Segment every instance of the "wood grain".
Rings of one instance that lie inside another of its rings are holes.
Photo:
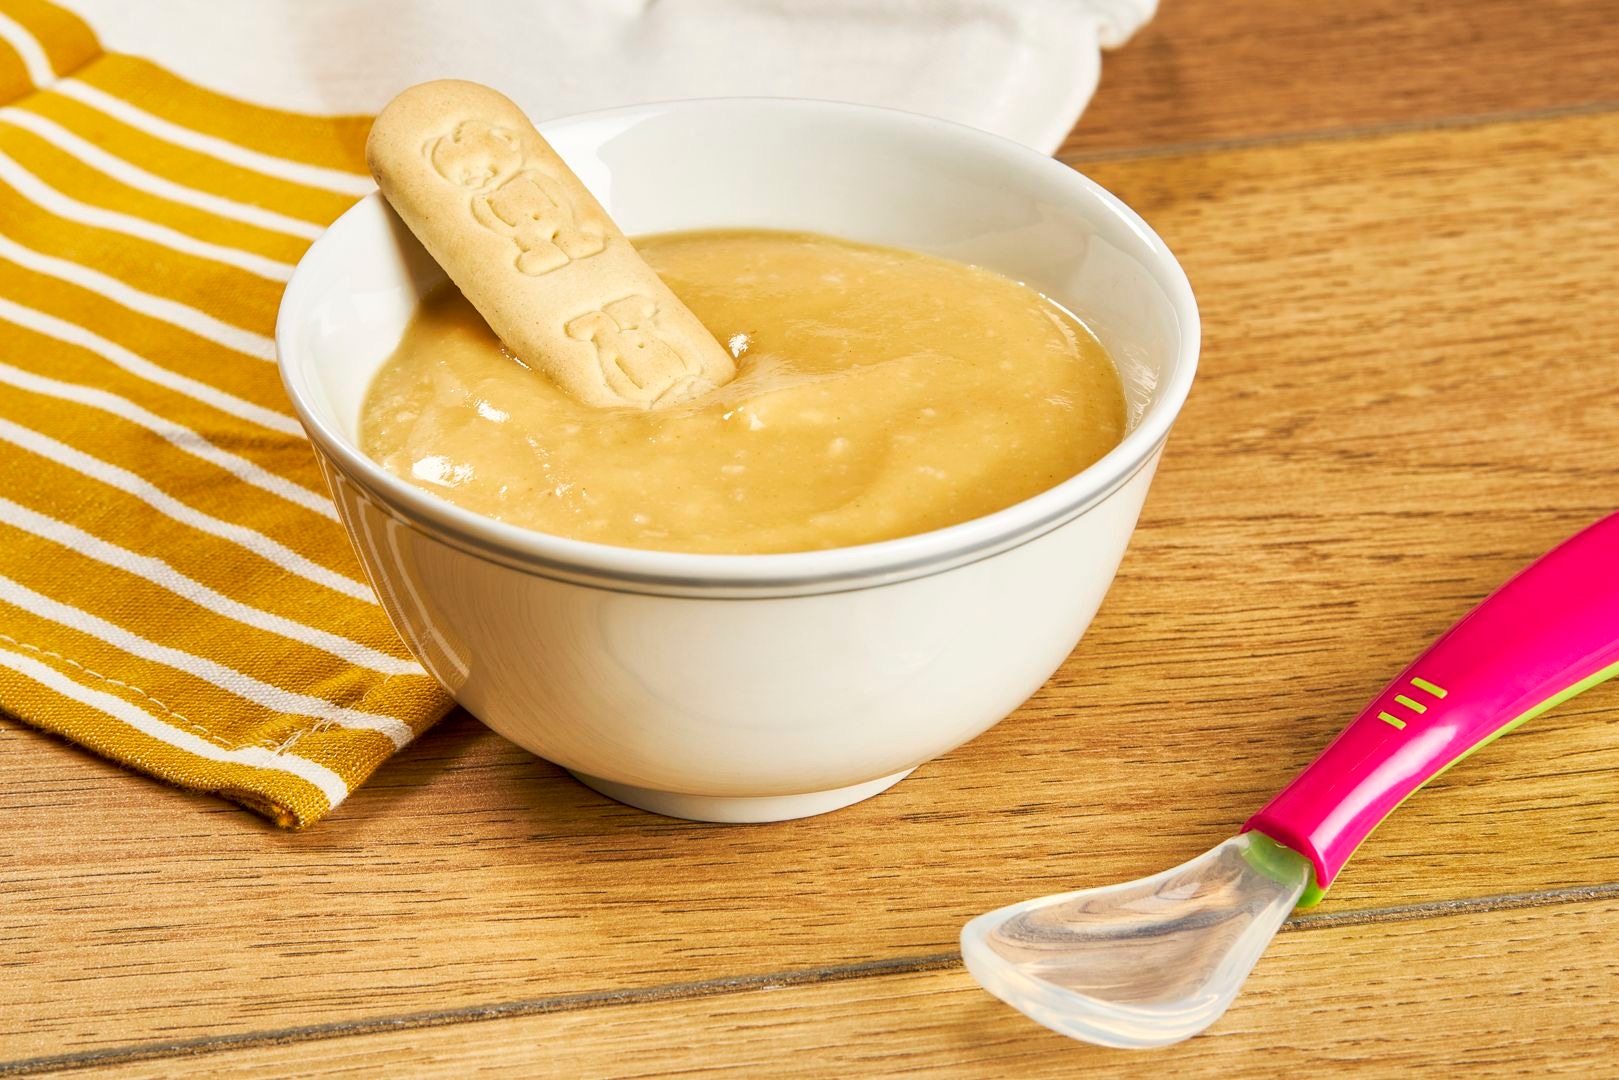
[[[1121,576],[1083,646],[1016,716],[877,799],[824,818],[756,827],[705,826],[656,818],[609,803],[460,717],[445,724],[385,768],[324,825],[303,834],[282,834],[229,807],[158,788],[9,722],[0,725],[0,808],[7,826],[0,879],[0,1061],[420,1013],[785,972],[813,980],[860,973],[860,963],[942,963],[964,918],[1014,899],[1135,876],[1175,863],[1228,834],[1436,633],[1527,560],[1619,503],[1619,327],[1609,313],[1619,262],[1619,114],[1358,139],[1290,144],[1097,164],[1090,172],[1141,210],[1182,256],[1202,302],[1207,340],[1199,383],[1176,431]],[[1473,758],[1400,810],[1352,862],[1326,909],[1337,913],[1619,882],[1616,689],[1599,687]],[[959,1031],[929,1054],[979,1054]]]
[[[982,993],[960,968],[710,997],[246,1048],[123,1066],[110,1072],[125,1078],[260,1074],[287,1077],[325,1077],[400,1072],[423,1077],[513,1072],[562,1077],[727,1076],[1112,1076],[1238,1077],[1323,1075],[1516,1077],[1526,1074],[1593,1076],[1611,1071],[1619,1021],[1612,1004],[1619,995],[1619,900],[1552,908],[1284,934],[1275,941],[1233,1008],[1205,1035],[1163,1050],[1132,1053],[1079,1044],[1048,1032]]]
[[[1156,17],[1127,46],[1104,54],[1099,91],[1060,153],[1073,158],[1136,152],[1188,144],[1280,138],[1448,122],[1452,120],[1609,106],[1619,101],[1615,56],[1619,56],[1619,11],[1611,0],[1547,0],[1527,6],[1517,0],[1417,3],[1406,0],[1360,0],[1353,4],[1300,3],[1295,0],[1164,0]]]

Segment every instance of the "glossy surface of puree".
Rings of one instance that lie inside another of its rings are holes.
[[[730,231],[662,235],[635,241],[649,262],[719,339],[740,355],[738,379],[713,396],[654,412],[597,409],[581,404],[511,358],[469,304],[450,286],[428,297],[368,393],[361,422],[361,447],[390,471],[471,510],[537,531],[616,545],[687,552],[772,553],[846,546],[929,531],[999,510],[1069,478],[1118,444],[1126,424],[1119,377],[1102,347],[1076,319],[1033,291],[996,274],[929,256],[804,234]]]

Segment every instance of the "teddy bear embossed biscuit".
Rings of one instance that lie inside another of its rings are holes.
[[[653,408],[701,394],[735,377],[735,361],[644,261],[609,216],[513,102],[496,91],[472,82],[445,80],[412,86],[393,100],[375,120],[366,147],[369,167],[389,203],[495,332],[522,361],[546,374],[572,395],[590,405]]]

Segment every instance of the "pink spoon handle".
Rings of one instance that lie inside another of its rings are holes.
[[[1619,514],[1613,514],[1575,535],[1516,575],[1445,633],[1374,700],[1306,769],[1244,825],[1310,858],[1316,879],[1300,906],[1313,904],[1372,830],[1410,794],[1470,752],[1563,701],[1619,673]]]

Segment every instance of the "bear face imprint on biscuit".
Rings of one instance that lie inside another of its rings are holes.
[[[433,168],[442,178],[460,187],[478,190],[503,182],[521,170],[524,157],[522,146],[516,134],[509,129],[480,120],[467,120],[457,124],[448,135],[429,139],[422,148]]]
[[[601,310],[590,312],[570,320],[565,327],[566,333],[577,340],[590,342],[596,348],[596,358],[608,386],[625,398],[640,400],[659,397],[670,388],[667,384],[689,377],[690,365],[687,357],[667,340],[656,325],[657,307],[655,301],[645,296],[631,295],[603,306]]]

